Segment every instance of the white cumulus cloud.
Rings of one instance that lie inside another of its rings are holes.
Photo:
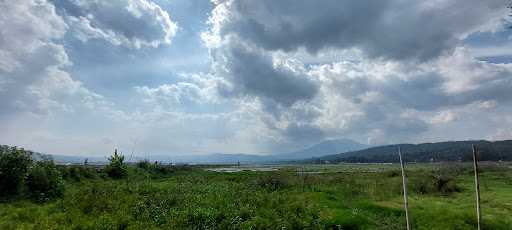
[[[155,48],[163,44],[170,44],[178,29],[177,23],[171,20],[168,12],[152,1],[148,0],[101,1],[78,1],[56,1],[59,8],[63,13],[74,35],[79,39],[83,41],[87,41],[91,39],[103,39],[115,45],[122,45],[131,48],[139,49],[143,47],[151,47]]]

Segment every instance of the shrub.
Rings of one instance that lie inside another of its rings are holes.
[[[147,160],[143,160],[138,162],[137,162],[136,166],[139,168],[146,170],[148,172],[155,174],[159,174],[164,175],[169,174],[174,172],[174,168],[171,166],[164,165],[159,162],[155,161],[153,164],[151,163]]]
[[[436,190],[441,193],[446,194],[452,193],[455,192],[460,192],[461,190],[456,184],[454,179],[452,177],[441,175],[436,175],[438,176],[434,176],[435,186],[436,184]]]
[[[413,190],[417,193],[422,194],[432,194],[437,193],[445,195],[455,192],[459,192],[461,189],[457,185],[453,178],[445,175],[441,175],[431,174],[431,175],[415,178],[411,181]]]
[[[162,165],[161,163],[157,162],[156,161],[153,165],[153,171],[158,174],[165,175],[170,174],[174,172],[174,170],[172,166]]]
[[[124,162],[125,157],[121,154],[118,154],[116,149],[113,155],[109,158],[110,164],[106,166],[105,170],[108,176],[115,179],[119,179],[126,178],[128,174],[127,166]]]
[[[384,174],[388,177],[396,177],[401,175],[401,171],[397,170],[391,170],[389,171],[388,171]]]
[[[270,174],[272,175],[261,176],[257,178],[256,183],[259,187],[274,191],[281,189],[288,186],[289,185],[289,181],[281,175],[277,174]]]
[[[27,174],[29,168],[32,162],[31,157],[29,153],[22,149],[18,149],[15,147],[5,149],[5,150],[0,153],[0,196],[11,196],[18,195],[21,191],[23,187]]]
[[[26,182],[28,192],[30,197],[38,201],[46,201],[52,198],[61,197],[64,191],[64,186],[62,177],[60,172],[57,168],[53,161],[39,161],[34,164],[29,170],[28,175]]]
[[[137,162],[136,166],[142,169],[146,170],[150,170],[151,166],[151,163],[147,160],[143,160],[138,162]]]
[[[63,177],[66,180],[80,181],[84,179],[95,179],[99,177],[98,173],[96,169],[88,166],[81,166],[75,165],[73,166],[61,166],[60,170]]]

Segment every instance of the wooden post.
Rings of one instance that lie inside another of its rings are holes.
[[[404,163],[402,159],[401,149],[399,145],[398,150],[398,151],[401,167],[402,177],[403,187],[404,205],[405,212],[406,218],[407,230],[409,230],[411,229],[410,225],[408,209],[408,205],[407,186],[407,181],[404,167]]]
[[[306,169],[305,171],[305,166],[304,164],[301,168],[302,185],[302,190],[304,193],[305,189],[306,175],[305,173]]]
[[[477,149],[475,145],[472,145],[473,155],[474,176],[475,183],[476,203],[476,208],[477,220],[478,230],[482,229],[481,228],[481,219],[480,200],[480,188],[479,183],[478,164],[478,153]]]

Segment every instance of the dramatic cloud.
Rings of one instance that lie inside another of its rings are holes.
[[[75,116],[84,111],[96,111],[106,117],[116,116],[115,111],[110,108],[111,104],[102,96],[84,87],[82,83],[74,79],[68,71],[72,64],[63,45],[57,42],[63,38],[69,27],[56,12],[54,6],[46,1],[33,1],[25,0],[14,2],[0,2],[0,9],[3,13],[0,17],[1,32],[0,41],[1,64],[0,71],[0,123],[4,130],[0,135],[0,139],[8,143],[21,144],[28,147],[44,139],[38,139],[40,132],[48,132],[53,126],[38,131],[38,127],[60,114]],[[51,142],[45,142],[51,146]]]
[[[102,97],[82,87],[81,83],[72,79],[64,69],[71,64],[63,46],[52,41],[60,38],[65,34],[67,27],[62,18],[57,15],[53,5],[44,1],[23,1],[13,3],[0,2],[0,10],[5,13],[0,16],[0,23],[2,30],[2,34],[0,42],[0,53],[2,53],[0,73],[2,81],[0,105],[2,109],[0,113],[5,114],[17,111],[30,111],[36,113],[47,113],[54,109],[69,110],[72,109],[59,99],[69,99],[73,96],[89,105]]]
[[[492,109],[512,103],[512,98],[506,92],[512,90],[512,64],[495,64],[479,61],[471,57],[465,49],[459,47],[452,55],[444,56],[433,62],[413,65],[399,62],[366,60],[354,61],[346,61],[312,66],[308,74],[319,80],[320,90],[318,95],[306,105],[316,108],[317,113],[312,118],[300,119],[295,122],[306,121],[324,131],[325,136],[356,136],[368,138],[378,143],[389,141],[393,142],[414,139],[417,135],[430,130],[431,126],[453,122],[460,120],[458,113],[467,113],[475,109],[481,110]]]
[[[512,69],[508,64],[499,65],[478,61],[464,47],[464,39],[474,33],[499,31],[505,24],[507,0],[485,1],[378,1],[258,1],[228,0],[218,2],[210,18],[211,29],[201,36],[211,51],[214,73],[224,78],[226,84],[218,87],[222,95],[247,100],[252,96],[258,99],[264,112],[272,116],[263,118],[267,127],[280,133],[288,140],[317,140],[326,137],[347,136],[377,142],[391,142],[411,140],[418,134],[429,131],[430,125],[457,121],[457,115],[445,111],[474,103],[492,102],[498,104],[511,100],[506,91],[512,89],[511,79]],[[315,111],[304,118],[304,111]],[[341,54],[326,59],[332,52]]]
[[[0,138],[3,144],[18,145],[50,153],[62,153],[103,154],[115,147],[122,147],[130,145],[133,137],[142,137],[147,141],[143,144],[147,149],[158,150],[165,152],[170,149],[181,149],[169,143],[163,148],[152,140],[148,130],[158,130],[158,136],[169,134],[168,130],[177,130],[171,135],[178,135],[180,126],[190,123],[190,132],[180,140],[187,147],[193,145],[185,139],[213,131],[198,132],[199,129],[214,120],[219,120],[219,126],[226,122],[210,115],[198,116],[188,116],[184,113],[163,111],[158,108],[147,109],[147,102],[160,97],[158,92],[170,93],[177,89],[175,94],[182,103],[196,90],[206,93],[208,80],[200,79],[154,88],[141,86],[139,91],[150,96],[144,101],[135,100],[136,105],[130,108],[126,104],[118,105],[111,103],[116,97],[100,95],[80,81],[74,76],[76,63],[80,64],[93,56],[74,55],[72,61],[69,52],[77,42],[69,39],[76,37],[82,40],[85,47],[91,39],[106,39],[109,43],[102,45],[102,49],[110,49],[108,44],[125,46],[131,48],[158,48],[161,43],[169,44],[177,29],[175,23],[169,20],[168,13],[154,3],[147,1],[100,2],[88,1],[24,1],[0,1],[0,8],[0,99],[0,124],[3,128]],[[91,75],[87,78],[110,77],[107,75]],[[105,51],[95,49],[90,53],[101,53]],[[173,123],[165,120],[178,118]],[[222,137],[227,135],[217,132]],[[192,124],[198,124],[195,129]]]
[[[53,1],[60,7],[58,10],[63,11],[70,26],[77,38],[83,41],[91,39],[103,39],[115,45],[123,45],[131,48],[152,47],[156,48],[161,44],[170,44],[172,39],[175,35],[178,27],[170,18],[168,12],[164,10],[158,5],[151,1],[147,0],[100,1],[62,0]]]
[[[138,152],[178,154],[220,152],[240,153],[283,152],[299,149],[326,139],[347,138],[374,144],[479,138],[500,139],[511,138],[512,112],[512,54],[508,46],[512,40],[506,0],[440,0],[424,1],[416,0],[360,1],[338,0],[226,0],[202,1],[118,0],[114,1],[84,0],[36,0],[0,1],[0,125],[4,130],[0,135],[1,142],[56,153],[106,154],[113,148],[131,149],[136,141]]]
[[[402,107],[425,111],[434,110],[444,107],[469,104],[478,101],[493,101],[498,103],[502,101],[510,101],[512,97],[505,92],[512,87],[512,64],[495,64],[479,61],[471,57],[465,49],[459,48],[451,55],[440,58],[436,61],[412,66],[394,62],[377,62],[371,61],[355,62],[344,62],[315,66],[312,71],[317,75],[334,84],[342,96],[356,103],[361,103],[368,94],[375,93],[384,98],[386,102],[394,102]]]
[[[13,72],[22,68],[21,62],[29,58],[31,53],[36,53],[41,47],[45,47],[50,40],[62,37],[66,31],[67,26],[62,19],[55,12],[53,5],[46,3],[48,2],[25,1],[15,4],[3,0],[0,4],[0,9],[3,13],[0,16],[1,33],[0,42],[0,70],[5,73]]]
[[[218,43],[226,37],[233,35],[269,50],[295,51],[300,47],[304,47],[309,51],[315,53],[324,48],[359,48],[372,57],[380,57],[396,59],[418,59],[423,60],[437,57],[445,51],[453,49],[458,42],[470,32],[489,29],[498,22],[506,11],[507,0],[481,1],[477,0],[465,1],[408,1],[396,0],[375,2],[370,0],[354,1],[325,0],[321,1],[293,0],[278,1],[266,0],[261,1],[239,0],[228,0],[218,4],[211,17],[212,35],[206,37],[210,44]]]
[[[221,88],[221,93],[228,96],[237,95],[243,96],[247,95],[259,97],[264,101],[269,101],[288,107],[299,101],[309,100],[316,94],[317,87],[313,81],[299,69],[296,69],[288,63],[276,63],[272,57],[258,50],[254,50],[239,44],[230,44],[230,46],[224,47],[213,52],[214,59],[216,66],[215,73],[226,78],[228,84]]]

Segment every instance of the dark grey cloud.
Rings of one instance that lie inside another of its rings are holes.
[[[276,130],[290,140],[356,134],[371,136],[380,140],[388,138],[407,139],[430,130],[429,116],[440,111],[481,101],[505,101],[504,90],[512,88],[506,75],[511,72],[509,68],[485,64],[481,66],[467,54],[459,55],[458,47],[462,46],[465,37],[476,31],[492,31],[504,16],[507,0],[477,1],[415,1],[392,0],[388,1],[350,1],[328,0],[316,1],[298,0],[271,1],[228,0],[219,2],[210,18],[211,28],[203,37],[211,52],[214,71],[226,81],[219,87],[225,96],[245,98],[256,97],[262,102],[261,110],[273,117],[264,122],[272,130]],[[289,61],[305,50],[311,58],[323,56],[324,52],[354,50],[362,51],[356,61],[330,60],[337,63],[322,62],[307,66],[299,62],[295,65],[280,65],[284,60]],[[464,79],[465,68],[475,68],[477,74]],[[318,69],[330,65],[343,65],[347,65],[340,70],[332,66],[326,71],[319,73]],[[305,111],[317,111],[307,116],[301,116]],[[483,78],[486,73],[492,77]],[[340,114],[338,123],[336,114]],[[488,79],[481,82],[477,79]]]
[[[297,71],[285,66],[275,66],[272,61],[272,57],[258,50],[252,50],[242,45],[232,43],[228,46],[221,49],[217,49],[212,52],[215,61],[218,66],[217,73],[223,76],[229,82],[229,86],[220,88],[220,93],[226,96],[244,96],[248,95],[260,98],[264,102],[273,102],[283,106],[288,107],[299,101],[306,101],[312,99],[315,95],[318,87],[315,82],[308,77],[304,72]]]
[[[437,73],[422,73],[416,76],[413,74],[407,79],[391,78],[378,87],[381,88],[376,90],[381,91],[388,100],[399,102],[401,107],[407,108],[411,108],[419,110],[433,110],[450,103],[450,99],[442,92],[442,86],[445,80]]]
[[[340,75],[332,76],[337,93],[357,104],[363,103],[363,99],[368,93],[373,92],[379,93],[382,98],[386,98],[387,101],[396,103],[402,107],[423,110],[432,110],[451,103],[450,99],[443,91],[442,87],[445,80],[439,73],[433,72],[405,73],[408,77],[404,77],[404,73],[400,73],[383,76],[386,80],[376,80],[371,76],[371,71],[379,71],[376,69],[364,73],[365,69],[357,69],[364,74],[370,74],[363,77],[348,77]]]
[[[391,136],[400,136],[417,134],[428,130],[429,126],[425,121],[413,116],[404,116],[404,108],[399,105],[393,105],[393,103],[371,102],[361,106],[362,111],[364,111],[364,115],[352,127],[357,129],[368,130],[376,129]],[[358,131],[350,130],[354,133]]]
[[[315,143],[320,141],[324,138],[324,134],[323,130],[318,127],[308,124],[301,124],[293,123],[289,125],[283,130],[283,134],[290,139],[290,141],[294,142],[295,143]]]
[[[459,94],[453,95],[452,101],[458,104],[468,104],[469,102],[482,101],[488,101],[492,100],[498,102],[508,102],[512,101],[512,97],[511,93],[512,87],[512,70],[502,74],[502,78],[493,80],[489,80],[486,82],[478,86],[478,89],[466,91]]]
[[[302,110],[289,113],[294,108],[300,107],[315,97],[319,89],[319,85],[301,69],[294,69],[294,67],[283,64],[276,64],[272,56],[257,48],[249,47],[235,41],[227,43],[223,47],[211,50],[215,74],[223,79],[218,83],[217,88],[220,95],[227,98],[244,99],[252,100],[256,98],[263,112],[271,117],[264,119],[264,123],[271,131],[283,136],[295,146],[296,142],[307,143],[313,143],[323,137],[322,132],[318,127],[304,123],[307,116],[309,121],[317,116]],[[284,121],[290,122],[286,127],[278,126],[277,123]]]
[[[434,2],[393,0],[389,1],[375,1],[369,0],[355,1],[323,0],[319,1],[295,0],[276,1],[270,0],[255,1],[238,0],[226,2],[221,6],[227,8],[225,18],[218,29],[220,36],[235,34],[245,40],[250,41],[268,50],[274,50],[293,51],[300,47],[304,47],[311,52],[315,53],[324,48],[359,48],[372,57],[381,57],[399,60],[414,59],[425,60],[437,57],[446,51],[451,51],[465,33],[488,22],[490,18],[499,16],[499,11],[505,8],[507,1],[503,0],[481,1],[477,0],[465,1],[438,1]]]

